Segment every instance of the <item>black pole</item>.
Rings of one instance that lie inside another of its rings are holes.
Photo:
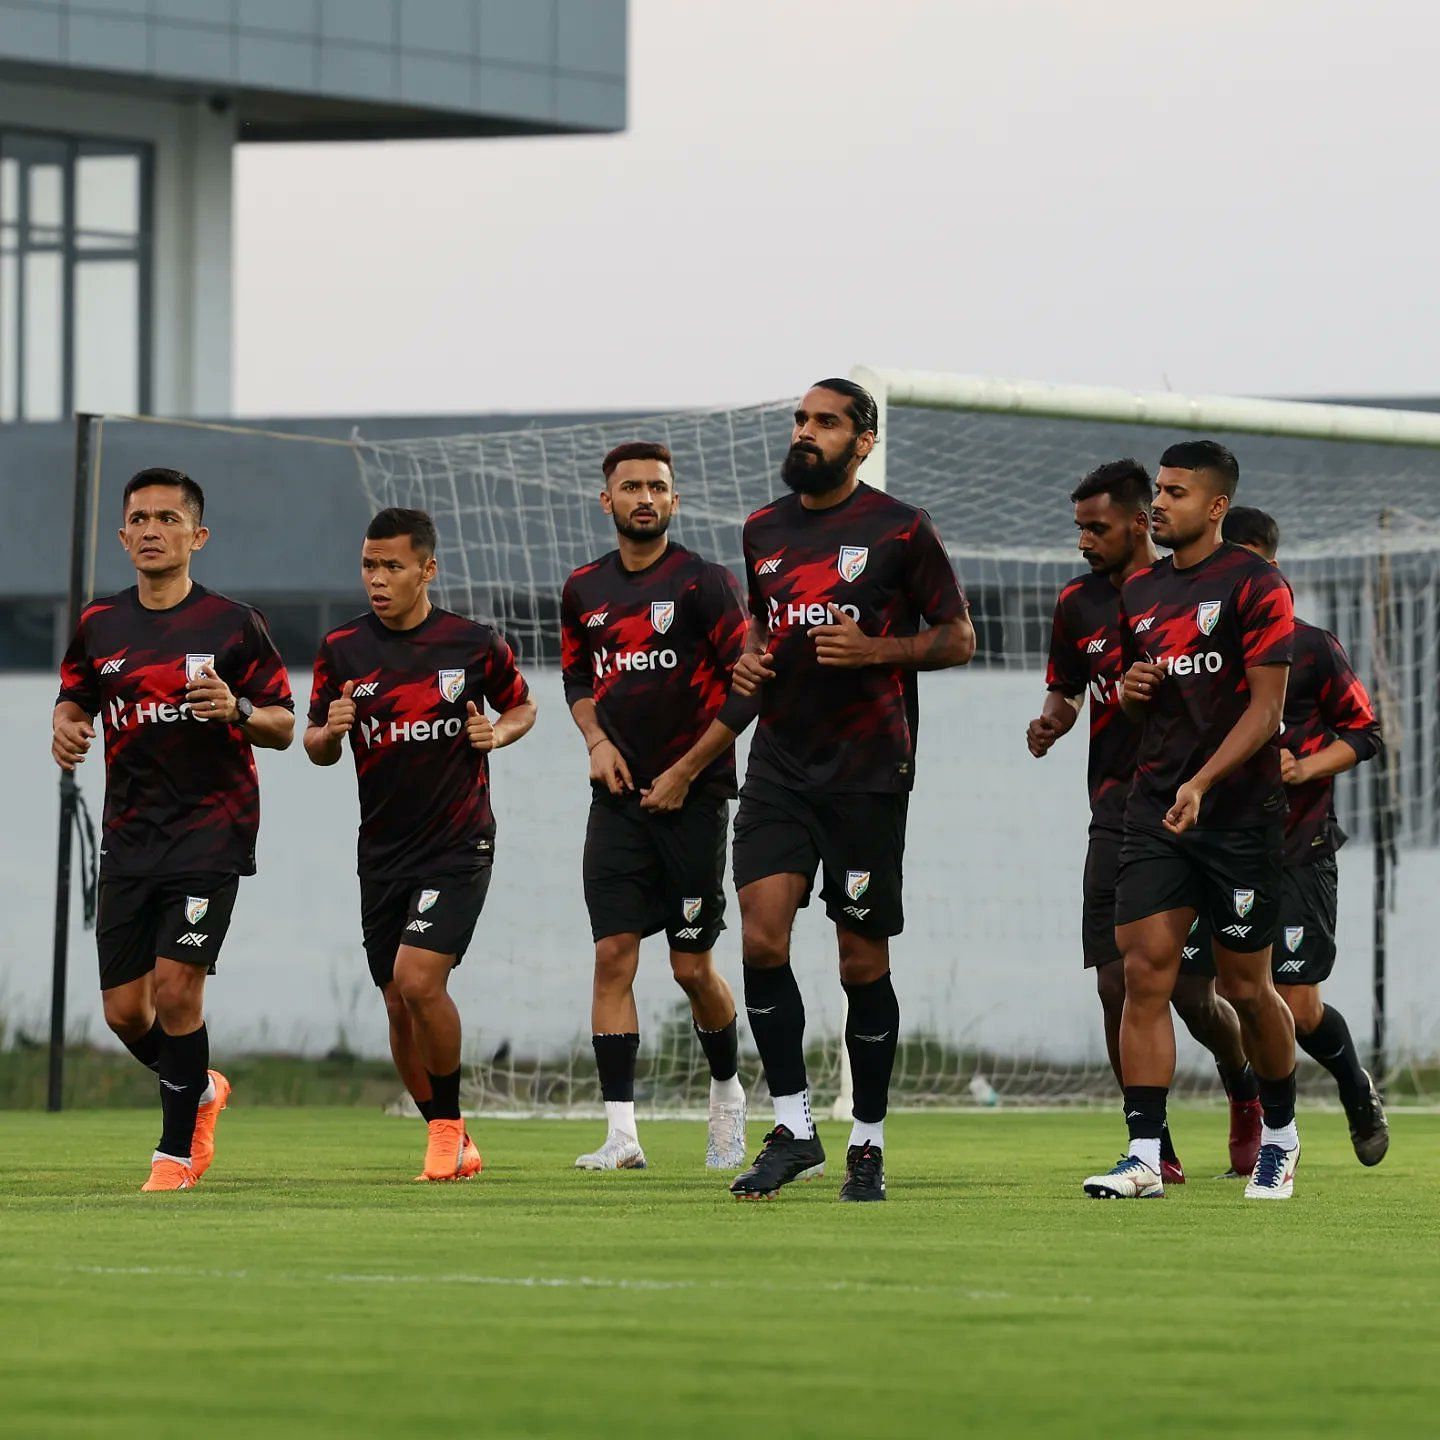
[[[1400,739],[1398,698],[1394,694],[1394,671],[1391,650],[1393,614],[1389,550],[1382,547],[1377,575],[1375,649],[1373,660],[1377,699],[1385,744],[1372,769],[1372,822],[1374,834],[1374,891],[1371,1066],[1377,1084],[1384,1088],[1387,1063],[1387,1006],[1388,916],[1397,819],[1394,802]],[[1383,539],[1387,534],[1390,522],[1389,510],[1380,511],[1379,528]]]
[[[52,1113],[62,1110],[72,846],[79,791],[73,772],[61,772],[59,791],[59,833],[57,858],[50,1039],[49,1043],[47,1107]],[[92,415],[78,412],[76,418],[73,508],[66,638],[75,634],[83,606],[91,460]]]
[[[1371,777],[1373,801],[1374,869],[1373,962],[1372,989],[1372,1070],[1377,1083],[1383,1087],[1385,1083],[1387,928],[1389,893],[1390,820],[1388,798],[1388,767],[1382,751],[1380,762],[1375,765]]]

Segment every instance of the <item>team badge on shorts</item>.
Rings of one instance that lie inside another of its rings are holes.
[[[652,627],[656,633],[664,635],[671,628],[675,614],[675,602],[672,600],[651,602],[650,615]]]
[[[208,908],[208,898],[186,896],[184,911],[187,923],[192,925],[197,923],[206,915]]]
[[[851,870],[846,872],[845,883],[845,891],[849,899],[857,901],[867,892],[872,872]]]
[[[1199,604],[1197,609],[1196,620],[1197,626],[1201,634],[1208,636],[1212,633],[1218,622],[1222,607],[1222,601],[1206,601]]]
[[[417,906],[417,912],[423,913],[431,909],[439,899],[440,891],[433,889],[425,889],[421,891]]]
[[[1233,894],[1233,902],[1236,915],[1242,919],[1249,915],[1252,911],[1256,892],[1252,889],[1234,889]]]
[[[868,547],[850,546],[842,546],[839,552],[837,566],[840,577],[847,582],[854,582],[865,570],[868,560]]]
[[[1284,941],[1286,949],[1292,954],[1296,952],[1303,943],[1305,931],[1303,925],[1284,928]]]
[[[703,897],[684,897],[682,901],[682,916],[687,923],[695,921],[699,917],[703,903]]]
[[[438,683],[441,695],[445,701],[450,702],[456,701],[465,689],[465,673],[463,669],[444,669],[437,672]]]
[[[197,679],[202,668],[214,666],[215,656],[212,652],[208,654],[186,654],[185,659],[185,672],[187,685],[193,684]]]

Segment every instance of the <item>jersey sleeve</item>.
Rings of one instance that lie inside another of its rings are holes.
[[[60,672],[60,687],[56,703],[69,702],[76,704],[91,716],[99,712],[101,702],[98,674],[88,651],[87,618],[83,613],[80,622],[62,660]]]
[[[1243,665],[1247,669],[1268,665],[1290,665],[1293,659],[1294,645],[1294,622],[1293,597],[1289,584],[1274,566],[1245,581],[1237,598],[1237,610],[1240,629]]]
[[[1066,587],[1059,596],[1054,613],[1046,676],[1047,689],[1074,698],[1085,693],[1089,681],[1088,669],[1067,626],[1067,614],[1074,587]]]
[[[326,724],[330,704],[340,696],[341,686],[329,637],[321,642],[314,664],[311,696],[308,714],[308,723],[314,727]]]
[[[1370,696],[1352,667],[1340,642],[1327,632],[1324,637],[1328,662],[1319,697],[1319,710],[1326,726],[1354,750],[1359,761],[1371,759],[1382,747],[1381,727]]]
[[[248,699],[258,708],[280,706],[293,711],[294,703],[285,666],[271,636],[264,615],[252,609],[246,619],[241,650],[241,672],[234,689],[234,694]]]
[[[593,664],[586,645],[579,604],[572,581],[567,581],[562,593],[561,623],[562,680],[566,705],[572,707],[581,700],[593,698],[594,688]]]
[[[697,586],[700,613],[710,646],[720,665],[727,674],[743,654],[749,630],[749,616],[737,583],[730,571],[720,564],[707,566]]]
[[[905,547],[902,585],[913,608],[931,626],[961,618],[967,613],[968,605],[950,559],[928,513],[921,511]]]
[[[501,714],[525,702],[530,696],[529,686],[518,668],[513,651],[506,640],[497,633],[492,636],[483,688],[484,696],[494,710]]]
[[[742,552],[746,583],[746,601],[750,615],[763,626],[768,627],[768,615],[766,603],[759,586],[754,559],[751,552],[750,527],[748,520],[742,533]]]
[[[1130,621],[1130,612],[1125,592],[1126,587],[1122,586],[1120,591],[1117,622],[1119,628],[1122,669],[1122,675],[1134,664],[1140,661],[1143,657],[1134,635]]]

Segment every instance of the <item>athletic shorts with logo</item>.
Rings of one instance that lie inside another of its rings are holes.
[[[453,957],[457,967],[470,943],[484,905],[491,878],[490,862],[467,870],[440,874],[422,880],[361,878],[361,911],[363,942],[374,985],[382,989],[393,980],[396,954],[401,944]]]
[[[1282,881],[1283,825],[1278,824],[1242,829],[1191,829],[1180,835],[1129,827],[1122,845],[1116,891],[1116,926],[1120,926],[1175,909],[1192,909],[1221,945],[1237,953],[1253,953],[1271,945],[1278,935]]]
[[[793,873],[804,876],[808,883],[801,904],[807,906],[817,867],[822,875],[821,895],[829,918],[839,927],[870,938],[887,938],[903,931],[903,860],[909,792],[840,793],[800,791],[752,778],[742,788],[734,832],[733,871],[736,889],[770,876]]]
[[[724,867],[729,811],[727,799],[701,795],[688,799],[679,811],[659,813],[642,810],[638,796],[597,791],[592,798],[583,857],[583,888],[594,940],[622,934],[647,936],[664,931],[672,951],[700,954],[710,951],[725,926]]]
[[[1107,829],[1091,831],[1084,872],[1082,923],[1082,938],[1085,968],[1097,968],[1121,959],[1115,935],[1116,919],[1116,888],[1124,836],[1120,831]],[[1203,957],[1191,941],[1187,941],[1182,957],[1181,974],[1214,975],[1213,965],[1208,958],[1208,946]]]
[[[240,880],[236,873],[195,873],[150,877],[101,877],[96,928],[101,990],[114,989],[152,972],[157,956],[193,964],[213,973],[229,926]]]
[[[1276,984],[1317,985],[1329,978],[1335,962],[1338,891],[1338,870],[1333,854],[1309,864],[1283,868],[1278,925],[1271,956],[1271,976]],[[1208,956],[1210,949],[1208,933],[1198,921],[1195,933],[1187,940],[1187,947],[1199,945]]]

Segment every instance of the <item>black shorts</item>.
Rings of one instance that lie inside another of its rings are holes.
[[[1082,918],[1082,938],[1085,968],[1097,968],[1121,959],[1115,936],[1116,890],[1123,836],[1119,831],[1106,830],[1091,832],[1084,873],[1084,891]],[[1202,951],[1192,940],[1188,940],[1182,954],[1181,973],[1214,977],[1214,970],[1207,943]]]
[[[596,793],[591,804],[582,863],[584,895],[595,941],[621,934],[651,935],[664,930],[671,950],[699,955],[711,950],[724,927],[724,865],[729,806],[724,798],[700,796],[689,799],[679,811],[660,813],[642,810],[638,797]]]
[[[1338,869],[1333,854],[1306,865],[1286,867],[1283,872],[1280,911],[1280,929],[1272,955],[1272,976],[1275,984],[1318,985],[1330,976],[1336,957],[1336,929],[1338,898]]]
[[[396,954],[401,944],[454,957],[454,966],[459,964],[473,936],[490,884],[490,864],[464,871],[441,874],[422,881],[361,878],[361,910],[363,942],[374,984],[382,989],[393,980]]]
[[[1120,926],[1171,910],[1192,909],[1219,945],[1238,953],[1254,953],[1271,945],[1277,934],[1281,897],[1283,828],[1278,825],[1245,829],[1192,829],[1179,836],[1155,830],[1126,828],[1117,883],[1116,924]]]
[[[809,882],[801,905],[807,905],[817,866],[823,871],[821,893],[829,918],[839,927],[867,937],[887,938],[903,931],[903,861],[909,793],[833,793],[796,791],[766,781],[750,780],[742,788],[734,833],[733,868],[736,889],[776,874],[800,874]]]
[[[149,877],[101,877],[96,928],[101,990],[111,990],[152,972],[157,956],[200,966],[213,973],[229,926],[238,888],[239,876],[225,873],[192,873],[180,875]]]

